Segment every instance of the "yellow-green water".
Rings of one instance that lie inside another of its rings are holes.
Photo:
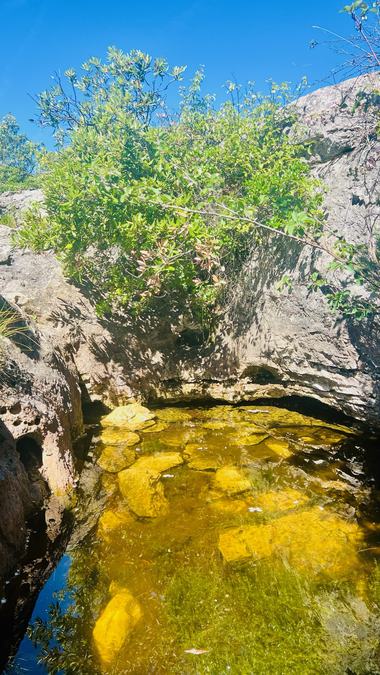
[[[133,414],[118,411],[105,420],[94,452],[100,474],[102,505],[97,526],[87,539],[71,551],[71,567],[66,585],[47,625],[37,623],[31,632],[43,650],[47,672],[84,673],[230,673],[237,674],[380,673],[380,570],[377,566],[378,541],[377,494],[364,466],[366,459],[353,430],[278,408],[251,405],[239,407],[163,409]]]

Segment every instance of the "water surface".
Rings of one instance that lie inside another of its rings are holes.
[[[58,589],[47,583],[40,597],[29,632],[37,646],[33,651],[28,641],[24,641],[15,662],[16,672],[111,673],[226,673],[243,674],[380,673],[380,591],[378,499],[377,486],[362,439],[352,429],[270,406],[249,405],[240,407],[161,409],[132,418],[129,425],[122,416],[106,420],[92,459],[98,484],[98,522],[88,535],[68,551]],[[43,671],[37,669],[37,659],[43,660]]]

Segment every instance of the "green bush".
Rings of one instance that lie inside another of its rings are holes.
[[[273,87],[270,96],[261,97],[248,90],[239,103],[229,99],[216,110],[212,97],[200,96],[202,74],[198,73],[189,90],[182,93],[180,112],[173,120],[165,113],[163,96],[159,105],[155,98],[150,116],[139,101],[145,86],[158,90],[144,80],[136,95],[136,82],[125,75],[115,78],[115,59],[124,56],[132,68],[142,56],[126,55],[111,50],[105,69],[113,76],[100,84],[93,73],[80,80],[72,70],[66,76],[86,98],[69,115],[59,93],[44,94],[42,104],[42,124],[55,115],[55,128],[70,142],[55,153],[45,154],[41,161],[43,172],[42,182],[46,198],[46,216],[30,213],[18,241],[28,247],[53,249],[62,257],[69,275],[95,289],[99,297],[99,308],[106,311],[120,306],[133,310],[168,305],[204,317],[220,298],[227,281],[237,272],[265,228],[274,228],[296,235],[308,228],[318,235],[321,216],[320,208],[321,198],[315,181],[310,178],[304,150],[295,140],[293,113],[280,105],[288,94],[286,87]],[[151,76],[161,82],[166,75],[172,81],[166,65],[166,72]],[[145,68],[154,69],[150,57],[144,57]]]

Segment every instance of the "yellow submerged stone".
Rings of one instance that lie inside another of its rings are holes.
[[[251,559],[258,560],[277,556],[286,558],[290,565],[301,571],[316,574],[324,574],[332,578],[346,578],[361,567],[357,552],[363,541],[362,532],[356,523],[350,522],[316,507],[309,510],[287,514],[264,525],[243,526],[239,528],[233,528],[222,533],[219,538],[219,548],[226,562],[244,561]]]
[[[229,426],[227,421],[216,420],[212,420],[204,423],[202,424],[203,428],[210,430],[224,430],[228,428]]]
[[[287,441],[277,438],[273,438],[268,438],[265,442],[265,444],[270,450],[274,452],[280,457],[284,459],[288,458],[294,453],[289,449],[289,445]]]
[[[210,451],[204,450],[196,443],[190,443],[186,445],[184,453],[185,457],[188,458],[188,464],[189,468],[200,471],[204,471],[215,470],[220,466],[220,460],[211,453]]]
[[[98,528],[97,532],[99,537],[105,541],[110,541],[113,533],[122,526],[125,526],[134,522],[134,519],[127,509],[108,509],[103,513],[98,522]]]
[[[176,452],[170,452],[144,456],[138,459],[131,467],[120,472],[118,476],[119,484],[119,488],[129,507],[137,516],[146,517],[153,517],[164,514],[168,511],[169,505],[165,497],[163,486],[159,481],[161,474],[165,471],[183,463],[183,458],[181,454]]]
[[[154,423],[155,414],[147,408],[137,403],[133,403],[123,406],[119,406],[106,416],[102,418],[101,424],[105,427],[119,427],[133,431],[143,429],[148,426],[152,426]]]
[[[256,432],[249,435],[243,435],[238,438],[239,442],[243,445],[250,446],[255,446],[261,443],[267,439],[269,437],[267,433],[258,433]]]
[[[257,495],[254,500],[254,505],[259,507],[264,511],[272,512],[274,513],[294,509],[305,504],[309,501],[309,497],[303,493],[290,487],[289,489],[277,491],[270,491]]]
[[[218,469],[215,474],[213,481],[213,487],[217,490],[224,492],[230,495],[238,494],[250,490],[251,486],[250,482],[241,469],[233,465],[228,465]]]
[[[165,422],[175,422],[188,421],[192,419],[192,415],[182,409],[174,408],[163,408],[155,411],[157,418]]]
[[[335,431],[344,436],[356,433],[351,429],[343,425],[324,423],[317,419],[297,412],[288,410],[284,408],[278,408],[274,406],[260,406],[251,405],[239,407],[239,411],[241,419],[264,426],[269,429],[286,427],[288,432],[296,430],[298,433],[303,426],[304,432],[317,431],[320,429],[320,434],[325,429],[326,436],[331,431]]]
[[[127,589],[123,589],[115,594],[105,608],[98,619],[93,630],[93,638],[103,667],[108,668],[112,663],[135,627],[142,617],[142,610],[140,604]]]
[[[140,441],[140,437],[137,433],[120,428],[115,428],[109,427],[102,430],[101,438],[102,442],[106,445],[123,445],[129,447],[135,445]]]
[[[169,427],[166,423],[158,421],[153,425],[147,428],[144,428],[143,431],[144,434],[151,433],[157,433],[163,431]]]
[[[209,501],[209,506],[212,510],[223,514],[232,515],[242,515],[247,513],[248,507],[249,505],[247,501],[240,499],[236,499],[232,500],[227,498],[221,498],[213,500]]]
[[[131,447],[115,446],[110,445],[104,448],[96,463],[105,471],[112,473],[118,473],[132,464],[135,459],[135,452]]]

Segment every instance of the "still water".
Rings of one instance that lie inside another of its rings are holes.
[[[21,645],[10,673],[118,673],[235,674],[380,674],[380,533],[377,486],[364,441],[352,428],[331,424],[284,409],[254,404],[238,407],[144,409],[140,406],[123,406],[105,418],[92,457],[97,508],[97,524],[82,538],[77,538],[41,593],[26,637]]]

